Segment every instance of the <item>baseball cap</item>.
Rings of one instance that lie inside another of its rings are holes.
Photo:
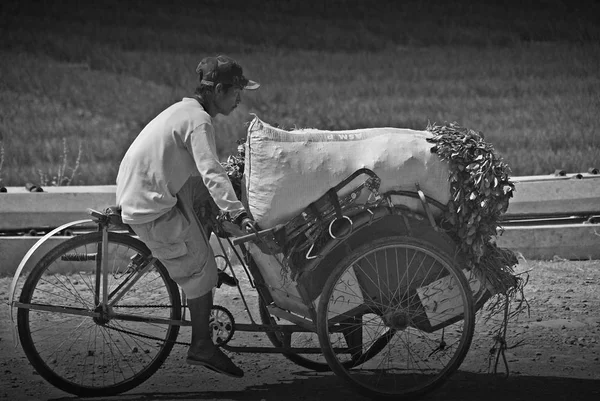
[[[206,85],[213,86],[218,83],[229,84],[248,90],[254,90],[259,88],[260,84],[254,81],[248,79],[244,76],[242,67],[233,59],[225,55],[219,55],[215,57],[206,57],[200,61],[195,71],[199,76],[199,83]]]

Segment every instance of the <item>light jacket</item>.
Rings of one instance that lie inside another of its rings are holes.
[[[177,201],[176,195],[190,176],[199,174],[208,191],[218,207],[232,216],[239,215],[245,209],[237,198],[226,172],[220,163],[216,151],[215,136],[212,119],[196,99],[190,98],[183,99],[164,110],[143,129],[130,146],[121,162],[116,181],[116,203],[121,207],[123,222],[130,224],[140,224],[153,221],[174,207]]]

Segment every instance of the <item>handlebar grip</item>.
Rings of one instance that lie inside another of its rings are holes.
[[[235,246],[236,245],[242,244],[252,240],[258,237],[259,233],[252,233],[244,236],[236,237],[232,240],[232,244]]]

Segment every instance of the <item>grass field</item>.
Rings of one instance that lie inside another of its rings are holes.
[[[35,9],[8,3],[1,26],[0,65],[0,138],[5,160],[0,165],[0,178],[5,186],[39,181],[41,173],[55,176],[61,166],[73,167],[81,145],[81,160],[73,185],[113,184],[120,159],[141,128],[163,108],[194,91],[194,67],[202,56],[222,52],[232,55],[244,65],[246,75],[262,83],[261,90],[246,94],[243,105],[229,118],[217,117],[221,155],[231,154],[235,140],[245,136],[245,125],[254,113],[264,120],[289,128],[349,129],[384,126],[424,129],[429,122],[454,122],[481,131],[510,165],[514,175],[548,174],[559,168],[578,173],[600,164],[600,28],[592,17],[600,8],[595,2],[579,2],[579,9],[560,1],[521,1],[518,7],[496,6],[489,0],[469,6],[464,3],[435,1],[426,8],[422,2],[365,2],[345,0],[326,1],[310,6],[310,2],[249,0],[241,8],[227,2],[205,1],[176,6],[152,2],[152,9],[137,1],[127,2],[128,8],[111,1],[98,1],[83,8],[80,2],[60,2],[64,7],[39,6]]]

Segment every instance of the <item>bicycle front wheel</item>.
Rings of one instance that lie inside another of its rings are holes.
[[[381,399],[395,399],[423,394],[439,385],[460,366],[470,346],[474,328],[474,313],[472,293],[463,272],[456,267],[454,259],[426,240],[403,236],[392,236],[369,241],[352,252],[335,267],[325,285],[319,302],[317,328],[324,355],[336,374],[346,379],[365,395]],[[351,369],[346,368],[347,360],[354,360],[356,367]]]
[[[30,362],[42,377],[55,386],[67,392],[81,396],[110,396],[132,389],[150,377],[161,365],[170,353],[179,332],[179,326],[167,322],[181,319],[181,303],[177,285],[172,281],[163,265],[157,260],[147,268],[151,253],[142,242],[128,235],[108,232],[108,249],[105,262],[108,269],[108,305],[103,305],[100,293],[104,279],[100,273],[102,242],[102,232],[75,236],[55,247],[38,262],[26,279],[20,298],[21,305],[18,311],[18,330],[23,349]]]

